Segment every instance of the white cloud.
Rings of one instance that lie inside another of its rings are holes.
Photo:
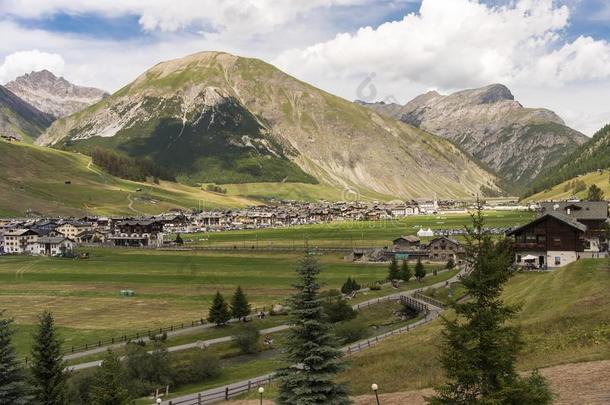
[[[49,70],[57,74],[62,74],[65,66],[65,61],[59,54],[43,52],[35,49],[27,51],[17,51],[5,57],[4,61],[0,66],[0,83],[5,83],[20,75],[34,71],[39,71],[45,69]]]

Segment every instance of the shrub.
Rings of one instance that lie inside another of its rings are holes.
[[[256,353],[260,350],[260,346],[259,341],[260,335],[258,330],[254,324],[248,323],[250,324],[244,324],[237,327],[234,335],[233,335],[235,346],[239,349],[242,354],[251,354]]]
[[[351,320],[353,321],[344,322],[337,324],[334,329],[336,337],[344,344],[348,344],[364,339],[368,336],[368,331],[366,325],[362,321],[356,320]]]
[[[372,291],[377,291],[381,290],[381,285],[377,283],[373,283],[369,285],[369,289]]]
[[[331,290],[321,295],[323,298],[323,308],[330,322],[334,323],[354,319],[357,315],[357,313],[342,296],[337,290]]]
[[[341,288],[341,293],[346,294],[350,294],[355,291],[357,291],[361,289],[361,287],[357,282],[356,280],[351,278],[352,277],[348,277],[348,278]]]
[[[195,383],[199,383],[216,377],[220,375],[221,371],[220,361],[219,358],[208,352],[199,349],[189,356],[188,361],[173,364],[172,371],[172,381],[173,385],[178,386]]]

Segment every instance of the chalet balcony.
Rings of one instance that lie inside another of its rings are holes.
[[[546,249],[546,244],[544,243],[528,242],[516,242],[514,243],[513,244],[513,249],[517,251],[545,251]]]

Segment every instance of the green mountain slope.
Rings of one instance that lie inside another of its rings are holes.
[[[203,52],[156,65],[121,90],[86,110],[56,122],[38,142],[45,145],[86,152],[97,146],[110,148],[131,156],[148,158],[171,171],[178,179],[190,183],[212,182],[221,183],[278,182],[323,183],[342,191],[346,188],[383,195],[409,197],[432,196],[436,193],[440,197],[464,197],[479,193],[482,187],[495,188],[495,177],[473,162],[452,143],[381,115],[297,80],[264,62],[216,52]]]
[[[604,170],[610,168],[610,125],[607,125],[601,129],[586,143],[577,148],[574,152],[540,174],[533,183],[527,194],[532,195],[551,188],[561,183],[572,179],[580,175],[599,170]]]
[[[87,213],[106,215],[119,214],[133,215],[161,213],[173,208],[222,207],[233,207],[251,205],[253,201],[238,197],[229,197],[203,191],[179,184],[163,181],[158,184],[142,183],[123,180],[106,174],[92,164],[89,158],[83,155],[19,143],[0,141],[0,196],[0,216],[8,216],[23,215],[30,212],[59,215],[79,215]]]
[[[45,129],[51,125],[53,118],[48,114],[42,112],[21,99],[13,93],[4,87],[0,85],[0,135],[11,136],[26,142],[33,142]]]

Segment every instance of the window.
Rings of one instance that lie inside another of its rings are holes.
[[[553,241],[556,244],[560,244],[561,242],[561,238],[559,237],[555,237],[554,236]]]
[[[522,259],[521,255],[517,255],[517,260],[516,258],[517,263],[520,263]]]
[[[561,257],[559,256],[555,256],[555,265],[558,266],[561,264]]]

